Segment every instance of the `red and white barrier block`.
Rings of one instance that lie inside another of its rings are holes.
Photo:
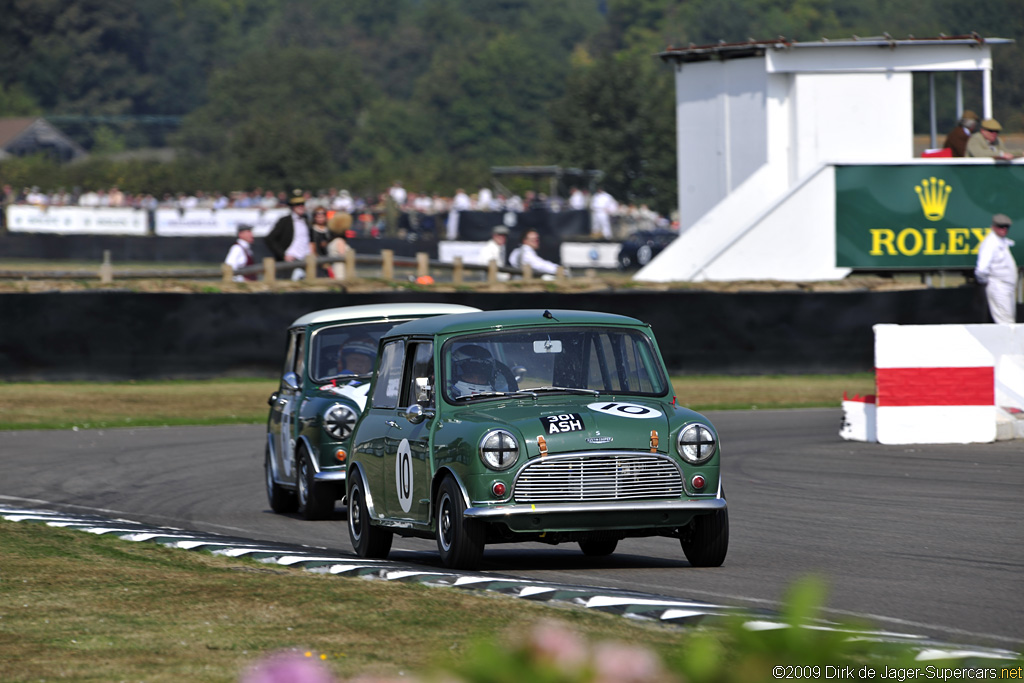
[[[955,443],[990,442],[1000,438],[1014,438],[1021,427],[1011,415],[1024,409],[1024,325],[875,325],[876,396],[872,406],[866,399],[843,399],[844,421],[840,434],[843,438],[893,444]]]

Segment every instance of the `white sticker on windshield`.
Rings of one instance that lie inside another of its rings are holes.
[[[660,417],[662,412],[652,408],[638,404],[617,402],[597,402],[588,404],[588,408],[594,411],[621,417],[637,419],[643,419]]]

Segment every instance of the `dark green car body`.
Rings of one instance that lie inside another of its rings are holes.
[[[365,557],[385,557],[394,535],[436,538],[445,565],[466,568],[478,565],[485,544],[524,541],[577,542],[588,555],[609,555],[621,538],[644,536],[677,537],[692,565],[717,566],[723,562],[728,544],[728,517],[721,482],[719,436],[707,418],[675,403],[665,367],[649,326],[633,318],[592,312],[517,310],[433,317],[399,325],[383,336],[369,401],[354,430],[348,467],[349,531],[355,551]]]
[[[285,360],[279,387],[270,397],[264,465],[266,490],[271,510],[280,513],[297,512],[307,519],[326,518],[333,512],[336,500],[344,498],[348,439],[365,402],[380,337],[395,325],[426,316],[478,311],[470,307],[448,304],[409,303],[353,306],[321,310],[304,315],[294,321],[287,330]],[[341,350],[360,346],[365,366],[354,371],[338,366]]]

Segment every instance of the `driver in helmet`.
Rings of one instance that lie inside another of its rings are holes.
[[[338,372],[342,375],[367,375],[371,373],[377,350],[376,344],[368,337],[359,337],[345,344],[339,352],[338,361]]]
[[[495,371],[495,363],[490,353],[484,348],[478,345],[464,345],[452,352],[453,395],[457,397],[492,391]]]

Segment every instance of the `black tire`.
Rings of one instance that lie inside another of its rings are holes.
[[[437,515],[435,522],[435,530],[437,545],[444,567],[459,569],[476,569],[481,561],[485,543],[484,528],[480,521],[465,519],[464,514],[466,507],[461,491],[452,477],[448,475],[442,482],[438,492]]]
[[[628,254],[622,253],[621,250],[618,258],[620,270],[628,270],[632,265],[632,258]]]
[[[612,555],[617,547],[618,539],[588,539],[579,541],[579,545],[582,552],[589,557],[600,557]]]
[[[265,479],[266,489],[269,505],[274,512],[279,514],[295,512],[298,507],[298,503],[295,493],[282,487],[274,482],[269,444],[265,451]]]
[[[363,558],[386,559],[390,551],[393,539],[392,532],[371,524],[370,516],[366,506],[362,482],[357,473],[353,472],[354,480],[349,488],[348,501],[348,527],[351,544],[356,554]]]
[[[305,520],[316,520],[329,518],[333,514],[335,503],[333,492],[330,488],[315,483],[315,471],[308,452],[304,448],[300,450],[298,459],[297,486],[297,507],[300,514]]]
[[[691,523],[690,533],[679,540],[686,558],[693,567],[717,567],[722,565],[727,555],[729,539],[728,509],[723,509],[696,517]]]

